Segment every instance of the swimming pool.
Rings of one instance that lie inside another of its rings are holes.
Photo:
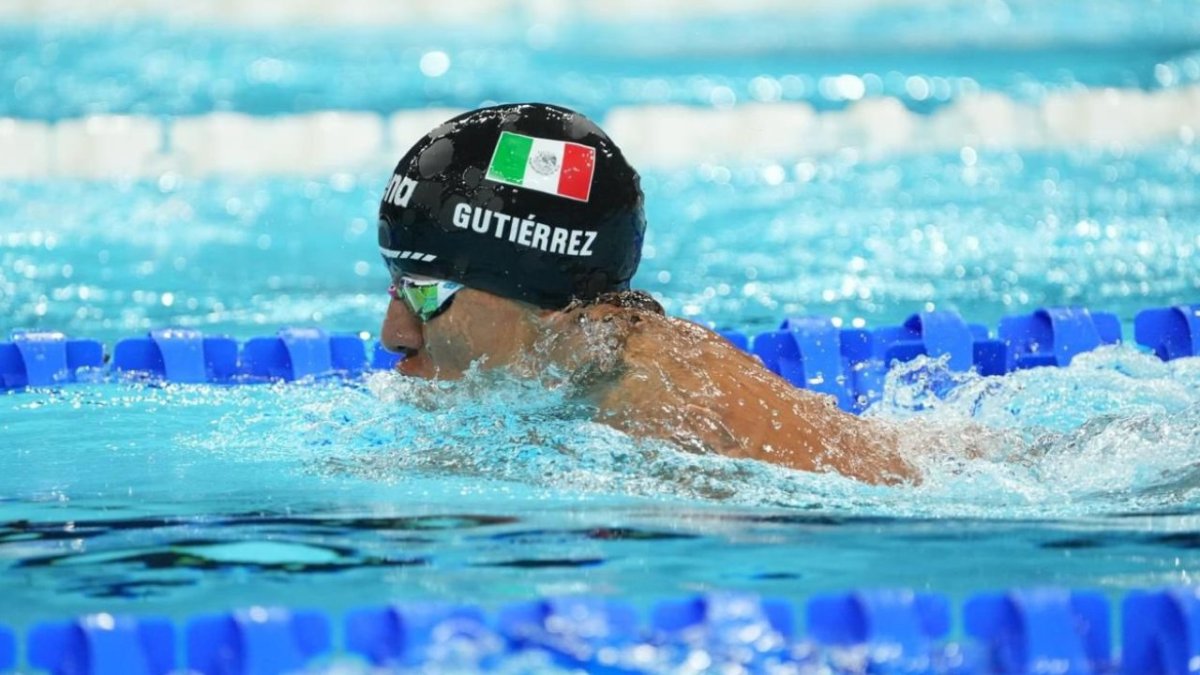
[[[372,336],[383,314],[387,278],[374,246],[377,200],[394,159],[432,115],[493,100],[544,99],[575,106],[602,122],[642,169],[650,230],[637,285],[657,294],[670,312],[753,334],[772,329],[786,316],[830,315],[850,326],[892,326],[918,310],[948,309],[985,324],[1042,306],[1079,305],[1114,312],[1128,324],[1139,309],[1198,301],[1199,152],[1200,27],[1191,3],[1005,3],[907,5],[726,17],[688,16],[686,33],[662,35],[671,22],[647,13],[591,24],[588,17],[509,13],[482,29],[444,21],[416,31],[362,25],[307,27],[165,23],[145,7],[115,27],[25,15],[0,29],[0,148],[0,195],[0,330],[41,327],[108,343],[170,324],[243,339],[307,324]],[[917,487],[878,487],[640,443],[589,421],[556,394],[483,374],[456,385],[417,384],[383,372],[358,380],[234,387],[113,381],[0,395],[0,523],[0,622],[15,627],[92,612],[163,614],[175,618],[252,604],[320,607],[333,613],[388,598],[469,601],[488,607],[537,596],[607,595],[647,606],[660,599],[721,588],[800,601],[817,592],[870,586],[939,591],[959,600],[974,591],[1045,584],[1102,589],[1113,598],[1130,589],[1192,583],[1196,555],[1200,366],[1194,358],[1164,363],[1129,345],[1080,356],[1069,368],[1025,370],[998,379],[949,374],[936,362],[897,383],[868,414],[909,425],[913,453],[966,436],[986,450],[981,458],[949,452],[921,459],[927,480]],[[292,157],[294,138],[345,141]],[[929,394],[945,376],[964,380],[947,400]]]

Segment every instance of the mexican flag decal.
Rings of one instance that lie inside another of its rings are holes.
[[[537,138],[503,131],[498,141],[486,175],[489,180],[539,191],[584,202],[588,201],[592,182],[595,163],[595,149],[581,144]]]

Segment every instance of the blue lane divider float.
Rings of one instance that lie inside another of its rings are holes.
[[[889,590],[865,590],[852,593],[819,595],[809,600],[806,609],[808,631],[814,640],[823,645],[844,647],[867,645],[870,672],[925,672],[931,663],[937,663],[936,646],[948,636],[950,628],[950,607],[946,598],[934,594]]]
[[[1121,324],[1113,314],[1070,307],[1037,309],[1032,314],[1002,318],[994,338],[983,325],[966,323],[956,312],[943,311],[915,313],[898,326],[846,329],[825,318],[789,318],[776,330],[749,337],[736,331],[717,331],[736,346],[758,356],[765,366],[796,386],[832,395],[843,409],[858,413],[880,398],[887,373],[894,362],[911,360],[922,355],[944,359],[951,371],[973,370],[986,377],[1037,366],[1066,366],[1077,354],[1122,341]],[[359,375],[368,370],[393,369],[402,357],[386,351],[378,341],[369,346],[356,335],[328,333],[318,328],[283,328],[274,336],[255,337],[240,345],[231,338],[182,329],[155,330],[145,336],[120,340],[115,346],[111,371],[120,374],[143,374],[170,382],[229,384]],[[93,380],[104,366],[104,347],[96,341],[69,339],[57,332],[14,331],[11,342],[0,343],[0,390],[77,382],[86,371]],[[1135,341],[1165,360],[1200,354],[1200,304],[1147,309],[1135,317]]]
[[[843,409],[853,409],[856,404],[853,384],[850,380],[850,366],[843,357],[842,332],[827,318],[789,318],[784,321],[778,330],[757,335],[752,342],[752,352],[759,357],[767,368],[798,387],[833,395]]]
[[[967,601],[964,610],[965,631],[984,645],[987,667],[994,673],[1106,673],[1112,671],[1108,602],[1100,593],[1059,589],[1036,589],[977,595]]]
[[[319,329],[303,328],[284,328],[274,336],[250,338],[240,349],[234,339],[221,336],[206,336],[198,331],[185,329],[167,329],[153,331],[143,338],[131,338],[119,341],[114,348],[113,368],[116,373],[137,373],[176,383],[229,383],[279,380],[292,381],[310,377],[322,377],[334,375],[353,376],[361,374],[368,368],[364,341],[354,335],[331,334]],[[387,360],[377,355],[374,362],[382,366],[388,366]]]
[[[789,318],[782,323],[780,329],[754,336],[750,350],[759,357],[767,368],[799,387],[833,395],[843,409],[857,412],[879,398],[889,366],[896,361],[908,361],[922,355],[945,358],[950,369],[965,372],[973,368],[982,375],[1000,375],[1012,370],[1011,352],[1004,341],[990,338],[986,326],[965,323],[956,312],[941,311],[913,314],[901,326],[872,329],[840,329],[828,318]]]
[[[989,361],[976,357],[987,353],[987,348],[998,349],[1002,343],[997,340],[989,340],[987,327],[981,325],[967,324],[956,312],[936,311],[910,315],[901,326],[864,330],[845,331],[853,348],[849,355],[855,361],[875,360],[886,366],[895,360],[909,360],[918,355],[947,358],[947,366],[953,370],[965,372],[983,362],[989,371],[1004,372],[1003,368],[997,368]]]
[[[245,343],[242,352],[242,367],[244,372],[253,378],[276,379],[291,381],[308,377],[322,377],[337,373],[354,376],[363,372],[368,368],[363,340],[354,335],[331,334],[317,328],[288,328],[280,330],[276,336],[253,338]]]
[[[175,633],[173,624],[166,618],[138,618],[96,614],[72,621],[40,623],[32,628],[27,641],[29,666],[55,673],[121,673],[129,675],[165,675],[176,671]]]
[[[331,650],[331,622],[328,616],[318,611],[256,607],[224,614],[197,617],[187,623],[187,668],[199,673],[211,673],[257,675],[274,675],[297,671]]]
[[[1122,647],[1122,672],[1131,675],[1138,673],[1193,673],[1200,669],[1200,589],[1190,587],[1154,592],[1135,591],[1126,596],[1122,605],[1122,615],[1127,618],[1123,624]]]
[[[1151,349],[1157,356],[1165,361],[1183,357],[1200,355],[1200,304],[1143,310],[1135,316],[1135,339],[1138,343]]]
[[[198,331],[187,329],[163,329],[152,331],[145,338],[128,338],[115,343],[112,368],[119,373],[143,373],[176,383],[228,383],[239,374],[237,342],[231,338],[217,336],[207,337]]]
[[[798,631],[791,602],[726,592],[654,603],[646,617],[622,599],[550,598],[504,605],[493,616],[470,604],[403,604],[350,610],[341,623],[321,611],[256,608],[191,618],[179,634],[169,620],[95,614],[71,621],[37,623],[25,635],[27,666],[49,672],[85,675],[149,675],[172,672],[219,673],[225,675],[270,675],[300,670],[341,654],[377,668],[433,668],[453,662],[446,657],[468,653],[468,661],[483,669],[502,665],[505,658],[538,653],[558,668],[605,673],[669,672],[698,652],[717,669],[727,665],[740,672],[800,671],[895,673],[1120,673],[1143,675],[1195,672],[1200,659],[1200,588],[1182,587],[1128,593],[1120,605],[1122,630],[1120,660],[1112,648],[1109,600],[1095,590],[1023,589],[973,594],[962,605],[960,629],[954,630],[950,600],[938,594],[891,590],[868,590],[814,596],[805,604],[806,633]],[[0,626],[0,670],[18,667],[13,632]],[[340,640],[335,642],[332,626],[340,625]],[[181,650],[176,649],[177,635],[186,637]]]
[[[605,663],[601,657],[602,650],[619,650],[637,643],[640,633],[639,617],[632,604],[619,600],[595,598],[568,598],[547,599],[507,605],[500,610],[497,623],[500,633],[511,647],[520,650],[537,650],[547,653],[558,667],[566,669],[582,669],[587,672],[629,672],[618,663]]]
[[[956,312],[934,311],[910,315],[901,326],[844,331],[845,356],[854,364],[855,380],[859,402],[869,403],[877,400],[882,393],[885,377],[893,362],[908,361],[920,356],[945,359],[947,367],[952,371],[965,372],[973,369],[982,375],[1001,375],[1012,370],[1010,352],[1002,341],[989,338],[988,330],[984,325],[966,323]]]
[[[657,672],[684,670],[693,652],[702,651],[712,662],[714,672],[772,672],[783,664],[797,662],[790,649],[797,639],[793,608],[789,602],[780,599],[756,597],[745,593],[715,592],[684,600],[659,602],[652,608],[648,641],[659,653]],[[801,652],[802,659],[809,654]]]
[[[1093,350],[1102,345],[1117,344],[1122,340],[1120,320],[1112,313],[1092,312],[1085,308],[1050,308],[1040,309],[1029,315],[1007,317],[1001,320],[998,330],[999,338],[1009,345],[1014,365],[1016,369],[1044,366],[1067,366],[1077,354]]]
[[[500,639],[490,626],[483,611],[479,607],[432,603],[408,604],[356,609],[348,612],[343,625],[346,652],[360,657],[372,666],[381,668],[396,667],[414,668],[439,659],[438,651],[450,643],[471,643],[476,645],[475,653],[494,653],[503,651],[499,645]]]
[[[390,370],[396,367],[401,359],[401,355],[397,353],[391,352],[384,348],[381,342],[377,341],[373,345],[371,360],[371,369],[376,370]]]
[[[710,637],[728,638],[731,632],[750,623],[767,626],[783,638],[790,639],[795,636],[795,625],[793,608],[787,601],[773,598],[760,599],[752,595],[733,593],[715,593],[687,599],[658,602],[653,608],[651,618],[652,629],[660,639],[668,639],[689,633],[699,632]]]
[[[12,630],[4,626],[0,626],[0,671],[8,670],[15,667],[17,663],[16,642],[16,636]]]
[[[746,352],[750,352],[750,341],[748,336],[740,331],[732,330],[718,330],[717,333],[739,349]]]
[[[68,339],[63,333],[51,331],[29,331],[17,330],[12,332],[10,342],[0,344],[0,390],[30,387],[53,386],[76,381],[80,370],[86,368],[98,369],[103,366],[103,347],[98,341],[82,339]]]

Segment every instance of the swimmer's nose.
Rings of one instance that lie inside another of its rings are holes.
[[[393,299],[388,305],[387,312],[380,333],[380,338],[382,346],[389,351],[402,354],[407,358],[413,356],[424,347],[423,327],[421,323],[405,303]]]

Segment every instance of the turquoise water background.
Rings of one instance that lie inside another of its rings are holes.
[[[896,371],[887,398],[868,415],[906,428],[907,452],[926,469],[921,486],[870,487],[832,475],[809,475],[637,441],[593,423],[558,392],[481,374],[454,385],[410,382],[388,373],[353,382],[223,388],[112,382],[0,395],[0,620],[13,625],[99,610],[186,614],[254,603],[341,609],[391,598],[447,598],[488,604],[546,594],[618,594],[640,602],[717,587],[800,599],[815,591],[900,585],[960,596],[974,590],[1049,584],[1118,590],[1192,581],[1200,538],[1200,365],[1193,359],[1164,364],[1128,346],[1080,357],[1071,367],[988,378],[952,374],[926,361]],[[1117,88],[1153,91],[1188,83],[1199,39],[1193,3],[1098,3],[965,4],[955,13],[889,10],[800,24],[745,17],[728,33],[701,22],[694,37],[665,38],[656,23],[561,27],[547,39],[516,18],[487,32],[442,29],[394,36],[375,29],[220,30],[133,23],[111,28],[13,24],[0,29],[0,115],[45,121],[100,111],[163,117],[228,109],[260,115],[331,108],[388,112],[400,108],[544,97],[600,115],[612,106],[670,102],[708,106],[754,100],[757,76],[792,84],[779,95],[833,110],[846,104],[820,93],[822,74],[877,73],[881,90],[920,112],[980,89],[1024,101],[1054,90]],[[658,294],[672,313],[754,333],[790,315],[827,315],[880,327],[927,308],[953,309],[982,324],[1044,305],[1078,304],[1117,313],[1127,323],[1140,308],[1199,301],[1200,151],[1182,139],[1144,148],[994,149],[870,158],[856,151],[762,162],[644,170],[650,231],[637,285]],[[162,177],[132,180],[0,180],[0,330],[44,327],[108,342],[170,324],[246,338],[295,324],[374,334],[385,305],[386,274],[375,247],[375,214],[388,169],[321,176]],[[943,100],[887,89],[891,71],[944,81]],[[444,49],[453,64],[443,78],[426,78],[415,64],[427,49]],[[947,401],[930,394],[946,377],[963,380]]]
[[[805,100],[823,109],[845,107],[847,101],[822,91],[817,80],[824,75],[868,75],[868,94],[900,96],[911,108],[929,110],[963,93],[1002,91],[1022,99],[1036,98],[1048,91],[1111,86],[1155,89],[1200,81],[1196,54],[1200,23],[1191,0],[1065,0],[1049,4],[1032,0],[936,0],[932,2],[879,2],[853,7],[813,2],[789,12],[747,10],[707,16],[705,12],[598,16],[593,12],[558,12],[551,22],[533,12],[459,17],[458,23],[342,27],[312,26],[298,20],[276,29],[113,19],[100,26],[65,18],[32,24],[16,21],[0,28],[0,114],[33,119],[62,119],[89,113],[183,115],[227,109],[261,115],[312,110],[340,109],[382,112],[432,105],[472,108],[488,100],[552,100],[598,117],[614,106],[672,102],[709,105],[717,88],[731,89],[735,101]],[[433,49],[446,53],[449,68],[434,78],[423,75],[419,57]],[[925,96],[914,96],[904,84],[913,75],[940,80]],[[755,77],[776,78],[782,86],[777,90],[753,86]]]
[[[803,159],[793,164],[721,165],[643,172],[649,224],[643,262],[633,283],[658,295],[672,313],[751,333],[774,329],[785,316],[832,316],[873,326],[892,325],[925,308],[954,309],[970,320],[995,326],[999,317],[1047,306],[1080,305],[1116,313],[1128,321],[1139,309],[1194,301],[1200,291],[1194,258],[1200,246],[1200,197],[1195,186],[1200,157],[1194,145],[1131,152],[1097,150],[1056,152],[978,151],[966,165],[959,153],[865,161],[851,156]],[[158,180],[111,182],[55,179],[1,184],[0,314],[10,327],[48,328],[109,341],[164,325],[178,325],[245,338],[288,325],[317,325],[339,331],[376,333],[386,302],[387,273],[376,251],[375,215],[388,171],[375,175],[342,174],[321,178],[186,179],[170,173]]]

